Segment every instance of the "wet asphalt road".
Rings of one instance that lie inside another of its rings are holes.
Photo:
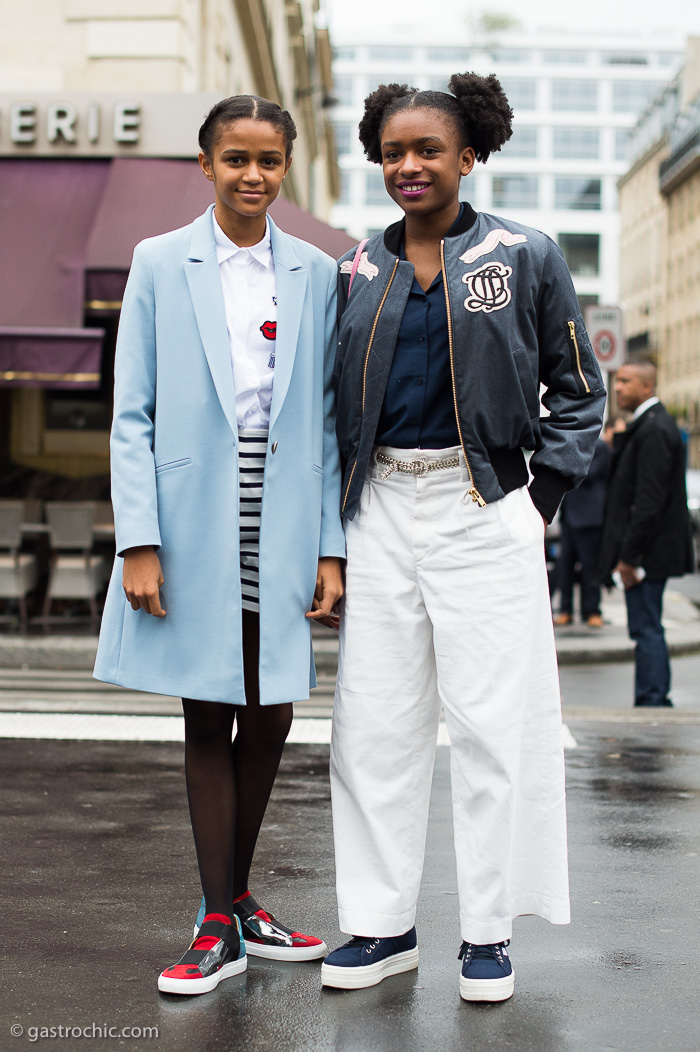
[[[448,749],[438,749],[427,858],[418,921],[421,968],[361,992],[321,991],[317,964],[284,965],[252,959],[246,974],[225,981],[214,993],[193,999],[157,994],[156,978],[186,947],[199,894],[186,806],[179,744],[0,741],[3,806],[0,821],[4,926],[0,1051],[37,1047],[163,1049],[169,1052],[419,1052],[496,1049],[536,1052],[698,1052],[700,969],[700,725],[690,717],[687,722],[638,724],[577,722],[569,724],[579,747],[567,753],[573,924],[559,929],[531,917],[517,920],[512,955],[517,976],[515,998],[498,1006],[469,1006],[459,999],[457,901],[450,827]],[[282,919],[319,933],[333,946],[341,940],[335,916],[326,746],[288,746],[257,855],[254,894]],[[31,1027],[93,1026],[158,1028],[158,1038],[33,1040]],[[22,1037],[11,1036],[11,1025],[24,1027]]]

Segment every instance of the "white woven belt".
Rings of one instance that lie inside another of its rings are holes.
[[[378,451],[375,455],[377,462],[386,466],[381,475],[381,481],[386,480],[395,472],[413,475],[419,477],[424,477],[430,472],[445,469],[459,467],[460,462],[459,455],[453,455],[442,459],[434,460],[426,458],[417,458],[405,461],[390,457]]]

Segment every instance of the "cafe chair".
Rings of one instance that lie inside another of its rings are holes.
[[[24,502],[20,500],[1,500],[0,505],[0,599],[11,599],[18,602],[20,631],[25,634],[27,626],[26,596],[36,587],[38,576],[38,567],[35,555],[20,552],[22,540],[22,525],[24,514]],[[13,622],[17,619],[11,615],[5,614],[0,616],[0,620]]]
[[[97,597],[106,580],[106,562],[102,556],[93,554],[93,525],[95,517],[95,501],[79,502],[45,502],[45,511],[49,529],[51,552],[49,578],[41,619],[47,632],[49,622],[59,620],[51,615],[51,603],[57,599],[85,599],[89,605],[91,627],[96,632],[99,622]]]

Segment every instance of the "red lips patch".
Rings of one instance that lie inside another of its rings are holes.
[[[276,339],[276,321],[265,321],[260,327],[261,332],[265,338],[272,341]]]

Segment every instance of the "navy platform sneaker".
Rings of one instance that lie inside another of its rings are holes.
[[[505,1000],[511,997],[514,991],[514,974],[507,950],[509,940],[498,944],[480,945],[463,942],[458,956],[462,961],[460,980],[460,994],[463,999],[469,1001],[486,1001],[493,1002]]]
[[[379,938],[355,937],[326,957],[321,967],[321,985],[343,989],[358,989],[376,985],[388,976],[417,968],[419,957],[415,926],[401,936]]]

